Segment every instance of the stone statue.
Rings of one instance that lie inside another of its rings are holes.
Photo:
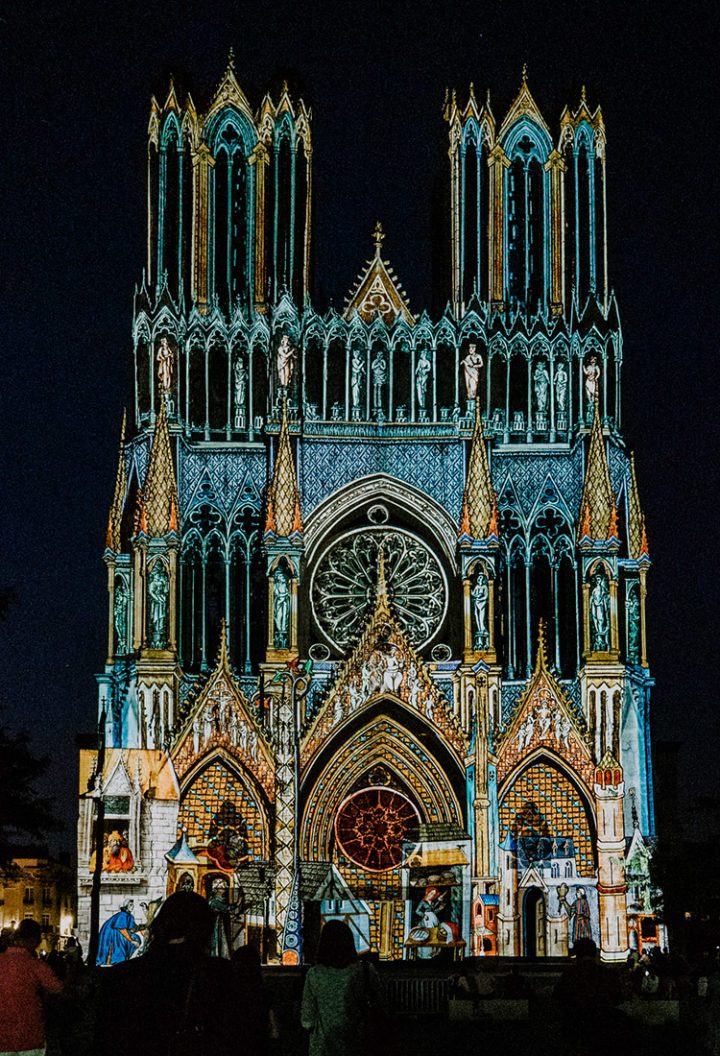
[[[488,578],[481,570],[477,576],[476,581],[471,591],[473,618],[473,649],[484,649],[488,647],[489,636],[487,623],[488,611],[489,589]]]
[[[426,395],[428,380],[432,367],[430,360],[427,355],[427,349],[423,349],[415,367],[415,385],[416,389],[417,405],[419,409],[425,409],[426,405]]]
[[[480,370],[483,365],[483,359],[475,343],[469,343],[467,355],[460,361],[463,367],[466,390],[467,400],[473,400],[477,398],[479,384]]]
[[[382,390],[386,382],[387,372],[387,364],[382,349],[377,352],[372,364],[374,403],[375,408],[381,407],[382,402]]]
[[[544,361],[538,361],[535,368],[533,376],[533,380],[536,408],[538,413],[544,415],[547,413],[550,381],[549,375],[546,367]]]
[[[352,354],[351,375],[351,381],[352,401],[353,407],[359,407],[361,403],[361,391],[363,378],[366,369],[365,356],[363,351],[360,347],[355,347]]]
[[[555,389],[556,410],[559,415],[565,415],[567,407],[568,377],[564,362],[560,361],[556,367],[554,383]]]
[[[234,388],[235,414],[236,426],[240,420],[244,421],[245,413],[245,399],[247,383],[247,370],[244,361],[239,357],[234,364]]]
[[[607,651],[609,647],[609,589],[606,575],[601,571],[597,571],[593,577],[593,584],[590,594],[590,617],[591,643],[593,651]]]
[[[291,381],[297,353],[295,348],[291,345],[288,335],[283,335],[278,347],[276,360],[278,377],[281,386],[287,389]]]
[[[287,575],[282,568],[276,568],[273,577],[273,609],[274,631],[274,648],[279,649],[289,649],[290,612],[291,601],[289,584]]]
[[[390,652],[384,656],[385,664],[385,669],[383,675],[383,688],[397,696],[402,678],[402,663],[395,648],[391,647]]]
[[[585,377],[585,389],[588,406],[591,409],[594,405],[598,390],[598,383],[600,376],[600,368],[597,362],[597,357],[593,354],[583,368]]]
[[[639,592],[637,586],[632,586],[627,597],[628,651],[628,657],[632,660],[638,660],[640,652],[640,605]]]
[[[174,363],[174,354],[167,339],[164,335],[160,340],[156,356],[159,381],[163,392],[169,392],[172,386],[173,371]]]
[[[127,602],[128,598],[126,586],[123,580],[119,580],[116,585],[113,610],[115,628],[117,644],[116,648],[118,653],[122,653],[127,651]]]
[[[156,560],[149,575],[148,586],[150,617],[150,647],[155,648],[165,648],[167,641],[167,604],[169,589],[168,577],[163,564],[160,560]]]

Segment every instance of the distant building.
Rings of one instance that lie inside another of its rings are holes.
[[[3,929],[13,929],[24,919],[33,919],[41,925],[43,936],[41,949],[49,950],[57,945],[61,946],[75,931],[75,892],[73,871],[68,862],[62,862],[49,857],[46,850],[31,851],[27,850],[13,859],[9,870],[5,873],[0,872],[0,910]]]
[[[78,841],[80,924],[88,932],[97,807],[103,801],[101,922],[139,936],[159,900],[178,888],[195,889],[212,900],[224,949],[261,934],[266,954],[297,964],[304,941],[329,916],[348,920],[360,949],[372,948],[384,959],[431,956],[444,946],[485,955],[559,955],[583,935],[595,938],[606,960],[622,960],[637,937],[654,826],[645,598],[650,560],[635,468],[621,429],[622,332],[608,268],[605,123],[583,94],[550,128],[525,79],[502,121],[473,92],[448,97],[451,274],[441,317],[413,310],[384,253],[381,227],[341,313],[314,305],[310,291],[312,146],[309,110],[287,90],[252,108],[230,63],[212,100],[201,110],[172,85],[162,106],[152,100],[149,125],[147,266],[136,293],[133,332],[134,406],[123,432],[104,555],[108,585],[106,665],[97,680],[107,753],[101,775],[92,749],[82,752]],[[629,927],[626,855],[633,854],[633,927]]]

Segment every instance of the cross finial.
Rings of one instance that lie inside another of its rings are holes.
[[[386,237],[383,231],[382,226],[380,221],[377,221],[373,233],[373,237],[376,253],[379,257],[381,251],[382,243]]]
[[[228,58],[227,65],[229,70],[235,71],[235,55],[233,46],[231,45],[228,52]]]
[[[547,665],[546,638],[546,622],[544,618],[540,618],[538,625],[538,640],[537,663],[537,668],[541,669],[545,669]]]
[[[387,597],[387,585],[385,563],[385,556],[384,547],[381,545],[378,549],[378,576],[377,593],[378,597]]]
[[[522,72],[522,80],[523,84],[527,84],[528,70],[527,63],[523,63]]]
[[[581,103],[586,103],[586,87],[584,83],[581,87]]]

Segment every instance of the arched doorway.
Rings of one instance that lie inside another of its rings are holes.
[[[543,893],[538,887],[531,887],[526,892],[523,904],[523,925],[525,956],[529,958],[546,957],[546,905]]]

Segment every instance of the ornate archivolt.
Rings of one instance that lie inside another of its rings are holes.
[[[359,714],[381,700],[393,702],[421,717],[442,739],[454,754],[462,768],[468,749],[468,740],[458,720],[447,701],[434,684],[423,661],[409,642],[391,610],[384,573],[384,560],[381,549],[380,567],[374,613],[350,657],[341,667],[337,680],[303,737],[301,747],[301,768],[306,769],[327,741]]]
[[[378,717],[374,711],[369,722],[361,727],[349,739],[339,738],[337,749],[314,779],[307,796],[301,831],[302,856],[310,860],[330,860],[335,819],[342,804],[353,791],[366,787],[378,787],[376,771],[384,771],[383,785],[398,792],[414,801],[424,822],[452,822],[463,825],[462,810],[444,768],[425,744],[419,745],[412,734],[391,717]]]
[[[340,518],[347,519],[371,503],[385,503],[426,526],[439,542],[444,556],[453,567],[455,561],[457,538],[457,526],[444,508],[423,492],[397,479],[385,474],[374,474],[354,481],[337,491],[315,508],[311,514],[304,519],[304,535],[307,560],[312,562],[325,539],[336,527]]]
[[[221,751],[234,761],[235,767],[251,775],[260,786],[269,802],[273,800],[275,792],[274,757],[264,732],[254,718],[249,704],[230,671],[223,627],[221,648],[216,667],[192,703],[171,752],[173,764],[179,779],[184,784],[189,773],[200,769],[204,761],[217,751]]]

